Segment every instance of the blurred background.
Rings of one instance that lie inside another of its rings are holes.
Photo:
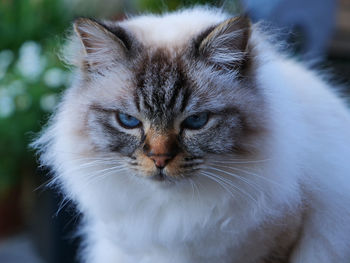
[[[65,32],[70,26],[73,19],[79,16],[91,16],[97,18],[123,19],[125,13],[137,14],[145,11],[152,12],[170,11],[182,7],[197,4],[208,4],[222,7],[233,13],[247,12],[254,21],[266,20],[279,34],[280,39],[289,43],[290,54],[322,71],[329,73],[333,81],[345,87],[350,87],[350,0],[274,0],[208,1],[172,0],[166,1],[143,0],[0,0],[0,263],[36,263],[45,262],[49,263],[76,262],[76,252],[80,240],[74,234],[80,219],[72,204],[62,204],[62,199],[56,190],[44,188],[50,178],[46,170],[37,168],[36,158],[28,145],[35,135],[46,122],[57,102],[60,93],[69,86],[71,79],[70,70],[58,59],[58,51],[64,40]]]

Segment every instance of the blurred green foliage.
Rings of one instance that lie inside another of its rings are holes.
[[[0,31],[1,35],[0,50],[9,48],[14,50],[18,49],[23,42],[27,40],[42,41],[53,36],[54,35],[63,31],[72,16],[72,11],[67,6],[62,4],[62,1],[54,0],[5,0],[0,2]]]
[[[158,1],[160,0],[154,1],[156,0],[144,0],[140,1],[136,1],[138,2],[138,9],[142,10],[146,10],[152,12],[159,13],[165,10],[167,11],[171,11],[179,8],[196,5],[200,4],[202,5],[206,4],[214,6],[224,6],[226,2],[227,3],[231,3],[229,4],[232,5],[238,2],[233,0],[229,1],[209,0],[181,0],[183,1],[176,0]]]
[[[34,174],[36,166],[32,151],[28,151],[28,145],[33,137],[30,132],[38,132],[44,120],[55,103],[55,95],[62,90],[67,82],[52,83],[55,71],[64,70],[55,53],[60,42],[56,36],[63,33],[72,18],[73,12],[62,4],[62,1],[54,0],[6,0],[0,2],[0,127],[0,198],[9,189],[19,183],[22,178]],[[68,75],[60,74],[64,76],[68,79]]]
[[[32,132],[38,132],[44,120],[48,114],[53,108],[57,100],[57,93],[61,91],[69,80],[69,74],[60,69],[61,65],[55,54],[49,50],[54,48],[54,44],[48,42],[45,50],[41,50],[40,44],[36,42],[28,41],[24,43],[19,51],[12,53],[8,50],[0,52],[0,60],[2,54],[11,54],[22,53],[17,56],[17,61],[12,62],[9,66],[6,73],[2,78],[0,84],[0,161],[0,195],[10,187],[18,183],[22,176],[26,176],[32,174],[35,169],[35,164],[32,152],[28,151],[28,145],[33,137]],[[26,62],[31,59],[39,59],[38,63],[39,65],[35,71]],[[56,78],[52,73],[59,72],[62,79],[54,83]],[[31,53],[37,48],[38,52],[34,58]]]
[[[95,17],[104,16],[101,10],[99,14],[98,6],[104,5],[104,9],[112,9],[111,17],[119,17],[124,10],[131,13],[145,11],[152,12],[169,11],[179,8],[196,4],[209,4],[219,6],[230,4],[231,9],[236,6],[237,1],[175,0],[164,1],[156,0],[70,0],[2,0],[0,4],[0,134],[0,197],[12,187],[18,185],[25,176],[31,176],[35,174],[36,164],[33,152],[28,150],[28,145],[40,128],[47,120],[50,113],[57,102],[58,94],[69,85],[70,76],[68,71],[58,59],[57,52],[64,36],[64,32],[69,26],[74,17],[82,15],[89,15],[93,12]],[[108,3],[112,8],[105,7]]]

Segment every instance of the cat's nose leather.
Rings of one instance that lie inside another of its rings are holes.
[[[152,159],[153,160],[157,168],[164,168],[168,162],[168,161],[172,159],[172,156],[166,155],[154,155],[152,156],[151,154],[150,159]]]
[[[150,159],[154,161],[156,168],[164,168],[176,155],[179,149],[178,148],[175,135],[165,134],[154,134],[150,133],[152,134],[148,134],[144,148],[144,152]]]

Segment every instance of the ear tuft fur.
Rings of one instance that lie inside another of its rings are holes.
[[[250,19],[246,16],[241,16],[228,19],[206,32],[204,37],[202,36],[199,44],[198,45],[198,53],[211,63],[225,69],[229,70],[236,69],[242,66],[244,63],[248,53],[248,45],[251,29],[251,24]]]
[[[125,31],[120,27],[116,25],[113,25],[116,29],[109,28],[104,24],[91,19],[85,18],[80,18],[75,21],[73,26],[76,34],[80,40],[82,47],[84,50],[84,58],[83,65],[89,67],[89,69],[100,68],[105,68],[116,62],[121,62],[126,61],[126,57],[129,50],[128,49],[129,43],[124,43],[122,39],[118,37],[115,33],[116,32],[122,33],[122,37],[126,35]]]

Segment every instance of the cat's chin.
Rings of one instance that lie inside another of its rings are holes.
[[[151,179],[149,180],[161,182],[170,181],[168,176],[164,173],[160,171],[160,172],[157,173],[149,177]]]
[[[185,177],[181,176],[177,176],[175,177],[168,174],[163,170],[158,170],[158,171],[153,174],[153,175],[147,177],[152,181],[153,181],[168,185],[174,184],[175,183],[179,181]]]

